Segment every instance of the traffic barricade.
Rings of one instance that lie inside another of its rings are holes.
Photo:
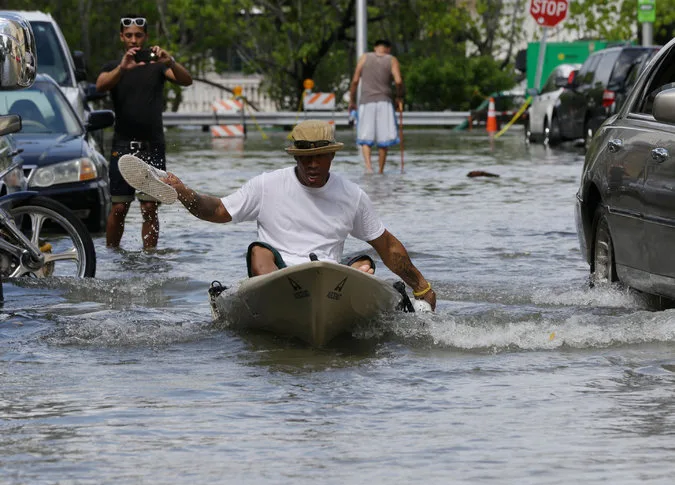
[[[226,100],[217,100],[212,105],[216,124],[209,127],[213,138],[218,138],[241,137],[246,137],[246,128],[244,118],[243,102],[239,99],[234,98]],[[241,114],[241,123],[237,124],[220,124],[218,118],[219,114],[225,114],[229,115],[238,113]]]
[[[328,122],[331,124],[335,124],[334,115],[336,103],[336,98],[334,93],[314,92],[305,92],[303,99],[303,108],[305,112],[305,118],[307,118],[307,111],[331,111],[331,117],[334,118]]]

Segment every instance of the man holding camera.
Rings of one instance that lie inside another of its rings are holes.
[[[110,91],[116,116],[110,164],[110,182],[112,201],[112,208],[108,218],[106,230],[106,242],[108,247],[118,247],[123,234],[126,214],[136,194],[135,189],[127,184],[120,174],[117,161],[123,154],[133,154],[160,170],[166,170],[164,135],[162,117],[164,109],[164,84],[166,80],[182,86],[188,86],[193,83],[190,73],[166,51],[158,46],[142,48],[148,38],[146,18],[131,13],[120,18],[120,39],[124,46],[125,52],[122,59],[106,63],[101,70],[96,83],[98,92]],[[157,214],[158,200],[138,192],[142,216],[142,237],[144,249],[156,248],[159,235],[159,222]]]

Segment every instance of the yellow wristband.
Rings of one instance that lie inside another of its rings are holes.
[[[432,289],[430,283],[428,283],[428,287],[423,290],[418,292],[413,291],[413,296],[415,297],[419,297],[423,296],[427,293]]]

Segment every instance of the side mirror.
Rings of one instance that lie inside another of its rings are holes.
[[[109,110],[98,110],[90,112],[88,118],[86,128],[87,131],[90,132],[102,129],[113,125],[115,120],[115,116],[113,111]]]
[[[82,51],[73,51],[73,59],[75,67],[75,74],[76,82],[86,81],[87,75],[86,64],[84,54]]]
[[[17,14],[4,12],[0,18],[0,90],[11,90],[29,87],[33,84],[37,73],[37,59],[34,35],[29,23],[22,17]]]
[[[87,101],[96,101],[105,98],[108,94],[105,92],[98,92],[95,84],[90,83],[86,86],[85,90],[85,96]]]
[[[657,121],[675,124],[675,88],[670,88],[658,93],[654,99],[652,111],[654,117]]]
[[[2,136],[20,131],[22,128],[22,121],[20,115],[5,115],[0,117],[0,136]]]
[[[526,90],[526,95],[530,97],[534,97],[538,95],[539,94],[539,90],[536,88],[530,88]]]

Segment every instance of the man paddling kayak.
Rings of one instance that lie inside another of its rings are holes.
[[[291,133],[292,145],[286,148],[286,152],[295,157],[296,165],[256,176],[231,195],[221,198],[199,193],[185,185],[176,175],[159,171],[132,156],[120,158],[120,171],[131,185],[169,204],[177,198],[192,214],[201,219],[218,223],[256,221],[258,226],[258,240],[249,246],[247,256],[249,276],[263,275],[287,266],[307,262],[312,254],[320,260],[340,262],[346,238],[351,235],[368,243],[375,249],[386,266],[412,288],[414,297],[427,302],[435,310],[436,296],[430,284],[413,264],[403,244],[385,228],[366,193],[357,185],[330,171],[335,152],[343,147],[343,143],[335,141],[333,125],[323,121],[307,120],[298,124]],[[360,256],[349,262],[351,266],[369,273],[374,273],[374,265],[370,256]]]

